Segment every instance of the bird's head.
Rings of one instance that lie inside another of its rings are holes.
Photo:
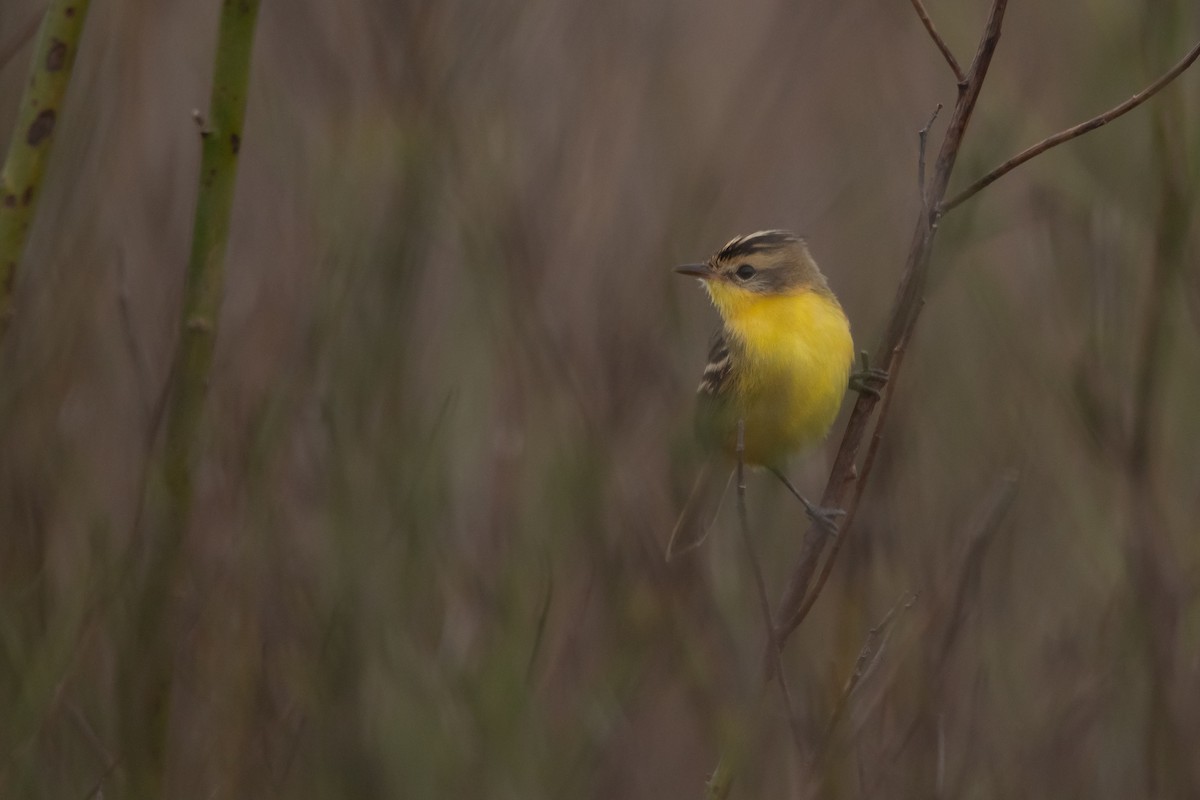
[[[790,232],[779,230],[766,230],[732,239],[705,263],[682,265],[675,272],[700,279],[720,312],[726,318],[749,306],[755,306],[768,298],[811,292],[829,295],[830,291],[823,275],[812,258],[803,239]]]

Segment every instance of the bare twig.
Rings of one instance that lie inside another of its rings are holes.
[[[937,30],[921,0],[911,0],[912,5],[930,36],[950,67],[953,73],[960,92],[964,91],[966,87],[966,79],[956,59],[946,43]]]
[[[995,180],[1044,150],[1094,129],[1142,103],[1188,67],[1200,54],[1200,45],[1154,85],[1107,114],[1061,134],[1010,161],[976,185],[946,203],[946,192],[965,136],[1000,37],[1008,0],[993,0],[970,70],[965,74],[927,187],[922,185],[923,208],[913,233],[906,262],[884,333],[876,351],[875,363],[886,373],[897,369],[902,343],[909,339],[921,311],[933,245],[939,217]],[[819,594],[826,578],[814,579],[830,537],[810,523],[774,616],[774,629],[779,649]],[[875,393],[863,392],[857,397],[830,472],[820,505],[827,508],[843,508],[855,478],[858,455],[872,415],[882,398]],[[1003,490],[973,551],[979,554],[1007,505],[1010,489]],[[852,495],[853,503],[861,496],[879,442],[875,437]],[[726,798],[733,774],[719,770],[721,780],[711,782],[709,798]],[[779,652],[767,652],[763,661],[763,680],[768,683],[778,672]],[[940,50],[943,45],[919,2],[913,2]],[[889,411],[890,404],[883,403],[875,429],[877,435]],[[829,561],[820,575],[828,576]],[[956,625],[948,632],[952,639]],[[975,560],[968,556],[968,566]]]
[[[850,532],[868,479],[872,471],[882,437],[882,430],[893,395],[893,387],[901,369],[905,345],[903,341],[896,348],[886,390],[881,409],[871,441],[855,486],[855,492],[846,511],[846,518],[821,571],[802,605],[795,614],[781,630],[785,636],[789,634],[802,623],[815,603],[829,577],[838,554]]]
[[[773,617],[759,558],[750,535],[745,498],[746,488],[744,472],[744,419],[739,419],[737,429],[737,502],[740,530],[754,576],[758,598],[766,630],[767,646],[772,656],[775,671],[779,677],[779,683],[786,708],[790,728],[798,754],[803,758],[804,740],[781,662],[781,648]]]
[[[928,133],[943,107],[942,103],[938,103],[928,122],[918,133],[919,144],[918,159],[918,187],[924,213],[927,219],[929,216],[929,206],[926,194],[926,154]]]
[[[1124,102],[1103,113],[1088,120],[1051,136],[1015,155],[1004,162],[938,207],[939,216],[956,207],[1009,172],[1046,151],[1109,123],[1144,103],[1164,88],[1190,67],[1200,55],[1200,42],[1197,42],[1179,62],[1154,82]]]
[[[960,92],[938,155],[928,192],[931,206],[937,207],[944,196],[959,150],[998,42],[1008,0],[994,0],[964,90]],[[932,243],[936,230],[927,216],[922,215],[915,228],[906,264],[885,334],[880,344],[876,361],[886,372],[892,369],[895,350],[908,336],[919,314],[929,265]],[[853,475],[859,448],[867,430],[869,418],[879,398],[870,393],[859,393],[827,482],[821,505],[825,507],[841,507]],[[804,603],[828,537],[810,525],[775,616],[782,644],[788,634],[781,626],[794,617]],[[769,662],[764,665],[764,677],[769,680],[773,671]]]

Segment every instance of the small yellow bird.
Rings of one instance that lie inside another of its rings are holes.
[[[789,457],[822,441],[836,418],[851,378],[854,350],[848,320],[801,237],[783,230],[766,230],[733,239],[705,263],[680,266],[675,272],[700,279],[721,317],[722,326],[714,339],[698,390],[697,433],[709,456],[677,523],[667,549],[667,560],[698,545],[704,538],[729,481],[718,467],[738,457],[739,424],[742,436],[741,458],[745,464],[764,467],[779,477],[819,524],[836,531],[832,518],[841,511],[818,508],[801,496],[782,472]],[[866,377],[881,378],[884,374],[872,370]],[[713,481],[723,477],[724,487]]]

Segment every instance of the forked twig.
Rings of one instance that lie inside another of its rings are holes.
[[[960,92],[939,151],[928,190],[930,204],[936,208],[944,196],[967,128],[1000,37],[1007,0],[993,0],[965,86]],[[922,215],[915,227],[904,271],[876,360],[884,371],[891,370],[895,348],[907,338],[919,314],[936,230],[927,216]],[[830,473],[820,505],[827,508],[841,507],[854,472],[856,459],[872,413],[879,398],[870,393],[860,393],[852,411]],[[783,626],[796,615],[808,594],[827,539],[815,526],[810,526],[805,535],[801,550],[786,586],[775,616],[782,644],[789,632]],[[769,681],[774,671],[770,661],[764,663],[763,677]]]
[[[1200,55],[1200,42],[1197,42],[1187,54],[1169,70],[1147,87],[1124,102],[1093,118],[1051,136],[1013,156],[938,207],[938,217],[959,205],[1014,169],[1046,151],[1109,123],[1144,103],[1164,88],[1190,67]]]

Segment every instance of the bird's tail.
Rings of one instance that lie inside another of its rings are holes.
[[[733,474],[732,470],[726,474],[722,468],[724,461],[716,457],[710,457],[703,464],[687,500],[676,523],[668,543],[665,555],[667,562],[698,547],[706,538],[719,512]]]

